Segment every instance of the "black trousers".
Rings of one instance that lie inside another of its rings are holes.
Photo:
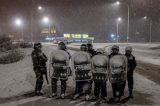
[[[118,98],[124,95],[124,92],[126,81],[120,81],[122,82],[112,83],[113,96],[114,98]]]
[[[58,79],[52,78],[51,82],[52,84],[52,93],[57,93],[57,83]],[[67,80],[60,79],[62,80],[60,80],[61,82],[61,94],[65,94],[67,84],[66,83]]]
[[[92,88],[91,84],[92,86],[92,81],[76,81],[76,88],[75,93],[77,94],[84,93],[86,95],[91,93],[91,86]]]
[[[130,91],[133,89],[133,83],[134,85],[133,78],[133,74],[127,74],[127,79],[129,92]]]
[[[38,72],[35,72],[36,76],[36,83],[35,92],[38,92],[36,91],[40,92],[42,88],[43,82],[44,81],[43,78],[43,74]]]
[[[101,93],[101,98],[107,97],[107,91],[106,82],[94,82],[94,96],[95,94],[96,98],[100,98],[99,97]]]

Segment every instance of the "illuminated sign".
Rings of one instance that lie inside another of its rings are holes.
[[[69,34],[64,34],[64,38],[71,38],[71,35]]]
[[[75,38],[81,38],[81,34],[72,34],[72,37]]]
[[[94,39],[94,37],[89,37],[89,35],[87,34],[63,34],[64,38],[73,38],[82,39],[80,38],[87,39]]]
[[[64,38],[81,38],[81,34],[64,34]]]
[[[90,36],[87,34],[83,34],[83,36],[82,34],[83,38],[88,38]]]

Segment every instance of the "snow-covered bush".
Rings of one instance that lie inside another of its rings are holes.
[[[33,46],[33,44],[31,43],[25,42],[23,42],[18,45],[22,48],[32,48]]]
[[[0,51],[5,51],[13,49],[13,46],[10,38],[6,35],[0,35]]]
[[[7,64],[11,63],[16,62],[24,58],[24,54],[19,51],[21,50],[16,49],[14,50],[10,50],[5,53],[5,54],[0,56],[0,64]]]

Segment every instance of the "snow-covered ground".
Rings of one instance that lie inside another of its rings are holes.
[[[34,76],[34,74],[32,70],[32,65],[30,56],[31,50],[32,49],[27,49],[29,50],[24,50],[25,54],[26,52],[26,57],[22,60],[18,62],[10,64],[8,64],[4,65],[0,64],[0,97],[7,97],[19,94],[20,93],[21,93],[35,89],[33,87],[29,81],[30,77]],[[21,89],[21,91],[18,90]]]
[[[10,64],[5,64],[7,65],[0,64],[0,98],[8,97],[17,95],[22,94],[24,94],[26,92],[34,91],[35,81],[35,75],[33,71],[33,63],[32,65],[31,55],[32,49],[23,49],[23,51],[25,54],[25,58],[18,62]],[[46,46],[44,44],[43,49],[44,53],[46,54],[49,59],[51,52],[55,49],[57,48],[46,45],[48,46]],[[49,66],[48,63],[47,66]],[[73,53],[72,51],[71,54]],[[45,84],[46,86],[46,81]]]
[[[93,44],[94,48],[95,49],[100,48],[104,48],[105,46],[105,49],[108,54],[110,53],[110,49],[112,45],[116,45],[115,44],[120,46],[120,52],[123,53],[124,53],[125,47],[128,46],[132,46],[133,48],[133,54],[136,55],[136,59],[139,61],[140,61],[153,64],[158,65],[160,65],[160,43],[153,43],[149,44],[139,43],[127,43],[129,44],[125,43],[95,43]],[[81,44],[79,43],[75,43],[68,45],[70,47],[79,48]],[[152,49],[152,48],[156,48],[157,49]]]
[[[26,57],[22,60],[18,62],[11,64],[4,65],[0,65],[0,98],[11,97],[9,96],[14,96],[25,93],[30,91],[34,91],[35,81],[35,76],[33,70],[32,62],[30,54],[31,54],[32,49],[24,49],[25,54],[26,52]],[[140,92],[143,93],[151,95],[150,97],[145,97],[150,100],[155,104],[160,104],[160,101],[158,100],[160,97],[160,85],[157,84],[143,76],[136,73],[135,76],[135,90]],[[151,63],[151,57],[153,58],[155,55],[157,59],[158,58],[159,53],[159,49],[153,50],[149,48],[152,47],[157,47],[160,45],[158,44],[151,45],[147,44],[130,44],[128,45],[132,45],[134,49],[134,53],[136,56],[138,60]],[[54,44],[44,44],[43,49],[48,58],[52,50],[56,49],[54,48],[56,47],[52,46]],[[95,49],[100,48],[107,47],[106,49],[109,50],[108,47],[110,47],[114,44],[94,44]],[[75,84],[74,83],[73,77],[71,77],[68,81],[70,87],[74,88]],[[72,44],[68,45],[68,46],[76,48],[79,48],[80,44]],[[123,49],[128,44],[117,44]],[[156,62],[152,64],[156,64],[160,65],[159,62],[159,61]],[[140,60],[143,58],[149,58],[146,60]],[[47,86],[45,81],[44,87],[45,86]],[[72,55],[73,52],[74,51],[70,51]],[[156,59],[153,59],[153,61],[156,60]],[[149,57],[144,57],[147,56]]]

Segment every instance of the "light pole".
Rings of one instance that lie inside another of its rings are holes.
[[[50,23],[50,21],[48,17],[44,17],[43,20],[44,23],[48,24],[48,29],[49,35],[50,37],[51,30],[50,26],[51,28]]]
[[[36,33],[35,22],[35,16],[37,12],[37,9],[39,11],[43,11],[45,9],[41,6],[36,7],[38,6],[34,7],[31,9],[31,28],[30,26],[31,34],[31,41],[33,42],[34,41],[34,37]],[[32,2],[35,6],[35,2],[32,0]]]
[[[128,44],[129,41],[129,36],[130,24],[130,9],[129,4],[125,4],[127,7],[128,12],[127,21],[128,21],[127,24],[127,37],[126,40]],[[116,5],[120,5],[120,2],[118,1],[117,0]]]
[[[144,18],[146,21],[148,18],[149,22],[149,41],[151,44],[152,40],[152,18],[150,18],[146,16]]]
[[[122,20],[120,16],[118,19],[117,17],[117,44],[119,41],[119,22],[123,21]]]
[[[15,24],[19,27],[21,27],[21,40],[23,41],[24,40],[23,37],[23,29],[22,20],[17,18],[15,21]]]

